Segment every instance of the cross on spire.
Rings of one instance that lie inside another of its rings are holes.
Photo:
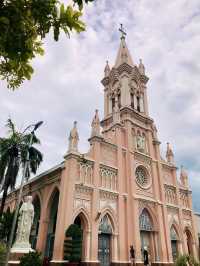
[[[121,39],[125,39],[126,33],[123,27],[123,24],[120,24],[120,26],[119,31],[120,31],[122,35],[121,34]]]

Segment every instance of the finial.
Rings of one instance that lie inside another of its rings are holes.
[[[95,115],[92,122],[91,126],[92,128],[91,137],[96,136],[100,136],[100,121],[98,113],[98,109],[95,110]]]
[[[174,164],[174,156],[171,146],[170,148],[170,144],[171,143],[167,142],[167,146],[166,157],[168,163],[170,163]]]
[[[104,68],[105,77],[108,77],[110,72],[110,68],[108,63],[108,59],[106,62],[105,70]]]
[[[143,76],[145,73],[145,68],[143,64],[142,59],[139,59],[139,71]]]
[[[123,27],[123,24],[120,24],[120,26],[119,30],[121,33],[121,39],[125,39],[126,34],[127,35]]]
[[[181,182],[183,186],[188,187],[189,185],[188,180],[188,176],[187,172],[184,168],[182,164],[181,166],[180,177]]]

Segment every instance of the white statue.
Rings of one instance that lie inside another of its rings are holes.
[[[96,136],[100,136],[100,122],[98,112],[98,110],[96,110],[95,113],[95,115],[93,119],[92,123],[91,127],[92,125],[92,130],[91,137]]]
[[[17,229],[16,239],[11,251],[12,252],[22,251],[27,252],[31,250],[31,246],[29,242],[30,235],[34,217],[34,208],[32,202],[32,196],[27,196],[19,211],[19,215]]]
[[[145,152],[145,137],[143,136],[138,135],[137,138],[137,149],[142,152]]]
[[[77,123],[78,122],[74,121],[74,125],[71,131],[70,130],[69,143],[69,147],[68,152],[78,152],[78,145],[79,137],[77,129]]]

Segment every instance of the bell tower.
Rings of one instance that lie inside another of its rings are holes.
[[[126,34],[121,23],[121,27],[119,30],[121,33],[120,44],[116,59],[114,66],[111,69],[107,60],[107,62],[104,71],[104,77],[102,81],[104,88],[104,120],[114,122],[115,113],[118,112],[120,113],[120,119],[123,120],[123,116],[122,114],[124,109],[128,109],[129,112],[136,113],[143,116],[148,117],[148,107],[146,91],[146,85],[148,81],[148,78],[145,74],[145,68],[143,64],[141,58],[139,64],[140,65],[136,65],[133,60],[126,44],[125,38]]]

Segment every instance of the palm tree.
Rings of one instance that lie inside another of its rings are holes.
[[[9,189],[12,191],[15,187],[16,182],[18,173],[19,173],[20,168],[21,164],[23,169],[24,165],[25,165],[27,152],[29,152],[29,164],[27,168],[26,175],[27,180],[32,172],[35,174],[43,158],[41,152],[32,146],[28,149],[31,136],[31,133],[20,132],[16,130],[15,126],[11,119],[8,120],[6,125],[9,129],[7,138],[0,138],[0,182],[3,193],[2,200],[1,198],[0,217],[1,217],[4,208],[5,202]],[[32,140],[32,144],[40,144],[39,139],[34,135]]]

